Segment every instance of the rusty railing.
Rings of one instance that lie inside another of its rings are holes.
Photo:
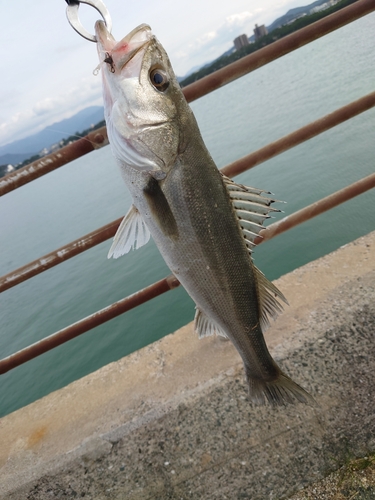
[[[194,83],[183,89],[186,98],[190,102],[270,62],[375,10],[375,0],[358,0],[357,2],[259,50]],[[0,375],[65,342],[167,291],[179,286],[178,280],[171,275],[41,340],[5,358],[0,361]],[[247,170],[375,106],[375,91],[365,96],[226,166],[221,170],[228,176],[234,176]],[[44,175],[89,152],[108,144],[106,128],[104,127],[50,155],[10,174],[0,180],[0,196]],[[0,293],[114,236],[122,218],[120,218],[0,278]],[[375,174],[372,174],[266,227],[256,242],[259,244],[368,190],[375,187]]]

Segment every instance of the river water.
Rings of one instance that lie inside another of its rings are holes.
[[[374,45],[375,13],[360,20],[264,67],[192,104],[205,141],[218,166],[222,166],[374,90],[375,84]],[[9,194],[0,199],[0,275],[5,274],[125,214],[132,202],[108,147],[92,153]],[[107,260],[108,241],[0,295],[0,358],[6,356],[168,275],[169,271],[152,241],[144,247],[117,260]],[[59,388],[172,332],[194,318],[194,303],[180,287],[163,295],[0,377],[0,417]],[[268,190],[287,203],[279,206],[287,215],[304,206],[373,172],[375,164],[375,108],[237,177],[240,182]],[[274,279],[375,229],[375,198],[373,190],[260,246],[255,252],[255,263],[270,279]]]

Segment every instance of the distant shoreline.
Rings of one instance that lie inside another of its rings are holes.
[[[315,13],[306,15],[297,19],[291,23],[275,29],[255,42],[245,46],[231,54],[221,56],[210,64],[203,67],[179,82],[181,87],[184,87],[222,68],[249,54],[254,52],[292,33],[329,15],[359,0],[341,0],[337,4],[322,11]]]
[[[20,163],[14,166],[12,170],[8,171],[9,164],[0,165],[0,178],[5,176],[33,162],[38,160],[51,153],[56,151],[69,144],[78,140],[101,127],[105,125],[105,120],[101,120],[101,121],[91,127],[84,130],[75,134],[70,135],[66,138],[61,139],[58,143],[53,146],[53,148],[46,148],[40,153],[32,156],[26,159]]]

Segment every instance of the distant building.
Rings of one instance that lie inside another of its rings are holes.
[[[249,41],[247,35],[245,34],[243,34],[234,39],[234,43],[236,50],[238,50],[247,45],[249,45]]]
[[[265,25],[258,26],[256,23],[254,30],[255,41],[256,41],[260,38],[268,34],[268,31]]]

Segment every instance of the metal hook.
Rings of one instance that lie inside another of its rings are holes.
[[[83,37],[90,41],[97,42],[96,36],[91,34],[85,30],[81,23],[78,15],[79,5],[80,3],[84,3],[89,5],[95,8],[99,12],[103,19],[109,32],[111,32],[112,28],[112,22],[108,11],[104,3],[100,0],[66,0],[68,6],[66,10],[66,14],[69,22],[75,31]]]

